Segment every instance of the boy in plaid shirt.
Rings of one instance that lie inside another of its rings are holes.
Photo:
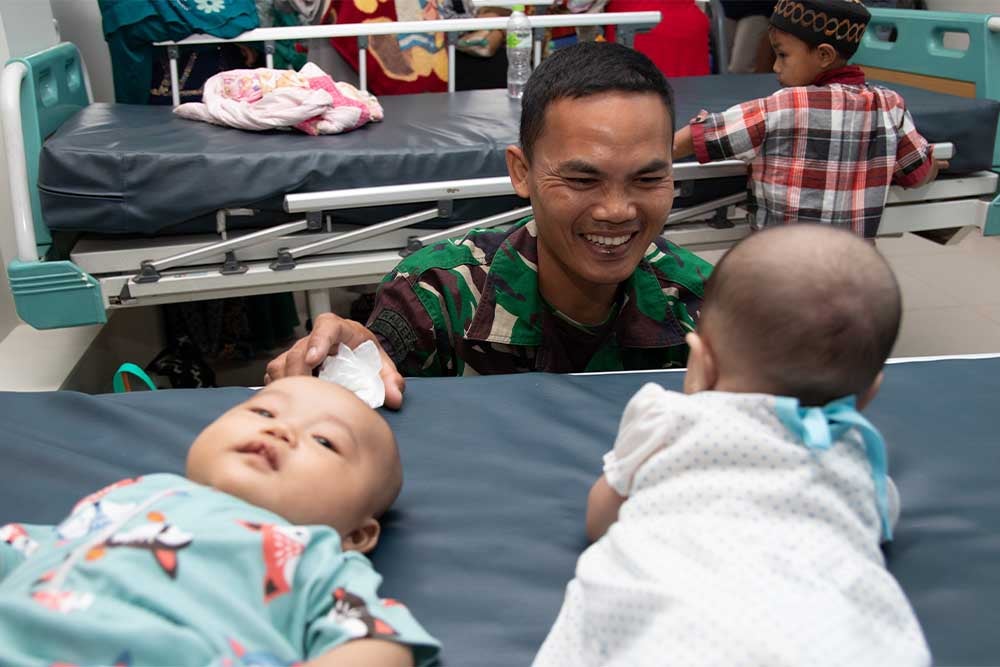
[[[695,155],[700,163],[737,158],[750,164],[752,227],[756,229],[778,224],[808,222],[848,227],[861,237],[875,237],[891,184],[915,188],[930,182],[949,164],[933,158],[931,145],[919,134],[901,96],[886,88],[867,84],[862,68],[846,64],[858,47],[871,15],[859,0],[779,0],[770,19],[769,38],[776,55],[775,72],[784,88],[768,97],[745,102],[720,113],[703,112],[675,135],[674,158]]]

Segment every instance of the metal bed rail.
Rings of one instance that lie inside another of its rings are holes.
[[[514,190],[509,178],[498,177],[352,189],[333,191],[286,195],[285,208],[290,212],[307,214],[305,219],[230,238],[155,259],[144,260],[129,282],[134,285],[146,285],[162,281],[171,269],[196,266],[211,270],[210,264],[222,255],[225,261],[214,270],[224,276],[248,273],[249,266],[235,256],[237,251],[280,239],[285,245],[278,246],[272,262],[259,262],[275,273],[298,269],[302,260],[325,255],[386,232],[405,228],[447,214],[454,200],[461,199],[513,195]],[[290,236],[296,232],[322,230],[324,214],[340,209],[436,201],[436,207],[344,233],[314,237]],[[936,201],[954,202],[958,198],[974,198],[995,191],[997,175],[984,172],[967,178],[935,182],[917,191],[892,189],[889,199],[889,205],[925,204]],[[493,227],[513,222],[531,214],[531,206],[526,206],[445,229],[408,237],[405,246],[395,254],[395,260],[431,243],[460,236],[472,229]],[[668,230],[689,221],[714,215],[722,221],[721,228],[733,227],[724,211],[744,203],[745,195],[740,193],[672,212],[665,223]],[[684,163],[675,166],[675,181],[744,174],[747,166],[737,160],[704,165]],[[945,160],[954,155],[952,143],[935,144],[935,154]],[[118,304],[130,303],[134,288],[125,283]],[[894,229],[906,221],[887,223],[883,233],[900,233]],[[267,282],[257,274],[256,282]]]
[[[240,274],[225,272],[216,266],[179,267],[163,271],[157,281],[138,282],[131,273],[100,276],[100,287],[104,301],[109,309],[283,291],[320,290],[331,287],[376,283],[399,263],[401,254],[397,249],[365,252],[343,252],[296,258],[293,265],[278,268],[275,261],[264,259],[246,262]],[[973,221],[978,227],[986,218],[989,201],[981,198],[996,191],[998,176],[992,172],[981,172],[959,179],[935,182],[920,189],[919,194],[894,188],[880,226],[880,236],[891,236],[906,232],[942,228],[942,220]],[[741,205],[742,197],[722,198],[698,207],[699,220],[692,220],[694,209],[680,209],[672,213],[663,232],[668,239],[689,249],[704,250],[728,247],[751,232]],[[529,213],[530,209],[524,208],[447,230],[435,231],[414,240],[422,244],[459,236],[469,228],[509,222]],[[711,217],[714,209],[722,211],[724,215]],[[284,238],[290,245],[301,237]]]
[[[264,42],[267,67],[273,67],[274,42],[284,40],[302,40],[356,37],[358,45],[360,88],[367,91],[367,57],[368,41],[371,36],[407,33],[446,33],[449,68],[448,91],[455,92],[455,50],[458,34],[478,30],[504,30],[508,19],[504,17],[484,18],[419,21],[376,22],[371,23],[258,28],[228,39],[201,34],[193,35],[182,40],[157,42],[156,46],[167,47],[170,66],[171,86],[174,107],[180,103],[177,64],[180,46],[232,43]],[[557,27],[618,26],[616,41],[631,47],[636,33],[649,30],[660,23],[663,15],[658,11],[556,15],[532,15],[527,17],[532,27],[534,62],[536,67],[541,60],[541,49],[545,29]]]

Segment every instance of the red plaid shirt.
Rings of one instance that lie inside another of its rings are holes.
[[[750,163],[752,225],[756,228],[785,223],[809,222],[847,226],[863,237],[875,237],[891,183],[908,186],[921,182],[932,165],[932,146],[919,134],[901,96],[891,90],[866,84],[861,68],[850,66],[828,73],[811,86],[784,88],[768,97],[745,102],[720,113],[710,114],[691,123],[695,154],[700,162],[736,158]]]

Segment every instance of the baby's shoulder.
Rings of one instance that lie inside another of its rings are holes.
[[[762,426],[771,427],[778,422],[775,411],[775,397],[767,394],[741,393],[718,391],[704,391],[688,394],[670,390],[654,383],[647,383],[634,396],[627,407],[623,418],[624,422],[660,419],[684,424],[688,427],[726,423],[746,427]]]

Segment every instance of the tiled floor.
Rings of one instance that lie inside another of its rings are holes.
[[[901,238],[880,240],[877,244],[896,271],[904,296],[904,316],[902,330],[892,356],[916,356],[992,352],[1000,353],[1000,288],[1000,237],[982,237],[975,231],[956,244],[943,246],[913,235],[905,235]]]
[[[878,239],[877,245],[887,258],[895,271],[903,292],[904,314],[901,332],[892,356],[897,357],[982,353],[1000,353],[1000,237],[984,237],[974,231],[957,244],[943,246],[910,233],[897,238]],[[708,261],[717,261],[722,251],[701,253]]]

